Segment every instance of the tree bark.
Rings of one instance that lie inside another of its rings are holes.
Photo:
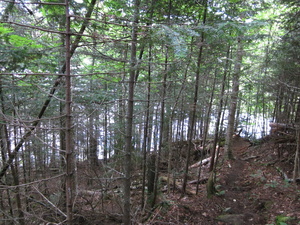
[[[130,206],[131,208],[130,200],[131,194],[130,190],[131,180],[131,164],[132,142],[133,116],[134,104],[134,91],[136,74],[137,58],[136,60],[137,50],[137,37],[139,14],[139,8],[140,0],[134,0],[133,5],[134,3],[134,10],[132,30],[131,53],[130,66],[130,70],[128,86],[128,101],[126,121],[125,146],[124,169],[124,175],[125,173],[124,182],[124,205],[123,212],[124,210],[123,219],[123,223],[126,225],[130,225],[131,223]]]
[[[151,45],[150,43],[149,50],[149,55],[148,74],[147,94],[147,97],[146,112],[145,119],[144,132],[142,148],[143,156],[143,166],[142,171],[143,169],[142,188],[142,192],[141,207],[144,208],[145,202],[145,191],[146,181],[147,161],[147,142],[151,140],[148,139],[149,133],[149,123],[150,111],[151,91],[151,65],[152,57],[151,52],[152,50]]]
[[[232,150],[232,137],[234,133],[235,119],[236,112],[238,100],[239,88],[239,80],[241,71],[241,67],[243,56],[243,48],[242,37],[238,37],[237,51],[237,55],[234,70],[232,83],[233,82],[232,86],[231,99],[228,122],[226,137],[225,144],[225,157],[228,159],[234,159],[233,153]]]
[[[208,130],[210,121],[211,111],[215,89],[217,76],[217,71],[215,71],[215,76],[213,82],[213,87],[211,91],[210,99],[209,104],[206,115],[205,114],[205,119],[204,132],[203,141],[202,146],[203,144],[203,149],[201,153],[201,160],[202,162],[204,152],[206,151],[206,143],[208,134]],[[198,171],[198,175],[197,179],[199,180],[201,176],[202,167],[200,166]],[[196,194],[198,194],[199,185],[199,181],[197,184],[196,190]],[[212,149],[213,152],[216,149]]]
[[[187,181],[189,166],[190,156],[190,152],[192,144],[192,140],[194,135],[194,129],[196,118],[196,111],[198,99],[198,93],[200,77],[200,69],[202,62],[203,45],[201,44],[199,51],[197,62],[197,66],[195,84],[194,96],[189,118],[188,131],[188,148],[184,173],[182,189],[182,197],[185,193],[186,189]],[[206,22],[207,10],[207,1],[205,1],[202,24],[203,23],[204,25]],[[204,34],[202,31],[200,43],[204,43]]]
[[[299,180],[300,172],[300,134],[299,125],[297,125],[296,132],[296,143],[297,141],[296,150],[294,162],[293,176],[293,180],[295,183],[298,178]]]
[[[299,99],[297,104],[296,117],[295,115],[296,133],[296,141],[297,143],[295,156],[294,163],[293,177],[293,181],[296,182],[296,179],[299,179],[300,173],[300,99]]]
[[[163,86],[161,98],[162,98],[161,102],[160,113],[160,120],[159,129],[160,131],[158,143],[158,150],[156,155],[155,166],[155,178],[154,183],[153,198],[151,203],[151,207],[154,207],[156,200],[158,192],[158,184],[159,172],[159,168],[161,157],[162,148],[163,142],[164,130],[165,122],[164,124],[165,110],[165,100],[167,84],[166,84],[168,72],[168,48],[166,48],[165,65],[165,67],[163,79]]]
[[[66,8],[66,42],[65,46],[66,54],[65,68],[66,66],[65,77],[66,84],[65,95],[65,110],[66,114],[65,119],[66,124],[65,129],[65,137],[66,145],[65,143],[66,150],[65,148],[66,170],[66,197],[67,219],[67,223],[70,225],[73,223],[73,210],[75,190],[75,177],[74,162],[75,164],[72,134],[72,110],[71,106],[72,102],[72,95],[71,90],[72,92],[71,75],[71,39],[70,41],[71,34],[70,25],[69,4],[69,0],[65,0]]]
[[[211,160],[210,164],[209,171],[213,171],[215,163],[216,148],[219,137],[219,131],[221,119],[222,111],[224,103],[224,95],[227,76],[228,70],[230,66],[229,63],[230,63],[229,59],[230,53],[230,47],[229,45],[227,50],[226,57],[226,61],[225,66],[222,83],[221,86],[220,96],[220,100],[218,106],[218,111],[215,126],[215,130],[213,147],[211,155]]]

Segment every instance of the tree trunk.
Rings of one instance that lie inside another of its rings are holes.
[[[296,112],[295,119],[294,123],[296,124],[300,124],[300,98],[299,98],[297,103],[297,107]]]
[[[11,165],[11,170],[13,178],[13,182],[16,187],[15,193],[15,197],[17,206],[18,217],[17,220],[21,225],[25,225],[24,214],[22,208],[22,204],[20,191],[19,184],[19,175],[18,164],[18,160],[15,160],[14,164]],[[18,144],[17,143],[18,131],[16,126],[14,126],[13,129],[14,141],[14,145]],[[9,155],[11,154],[11,149],[10,142],[7,142],[10,144],[7,146]],[[14,119],[15,118],[17,118],[16,111],[15,107],[13,110]],[[13,105],[16,105],[15,100],[15,94],[13,94]],[[7,141],[9,139],[8,135],[7,137]]]
[[[296,182],[296,180],[300,178],[300,132],[299,125],[298,123],[296,130],[296,141],[297,141],[295,157],[294,162],[293,177],[293,181]]]
[[[233,153],[232,150],[232,137],[234,133],[235,122],[235,118],[238,100],[239,88],[239,80],[241,71],[241,67],[243,55],[243,50],[242,37],[239,37],[238,40],[237,50],[237,54],[232,81],[233,82],[232,86],[231,101],[230,105],[228,123],[226,136],[225,147],[225,157],[228,159],[234,159]]]
[[[173,141],[178,141],[182,139],[182,137],[180,134],[179,135],[181,126],[180,122],[180,118],[178,118],[178,122],[176,124],[176,131],[177,132],[173,132],[173,123],[175,112],[176,108],[177,110],[177,105],[179,104],[179,100],[182,95],[183,90],[186,88],[186,81],[188,70],[190,63],[191,60],[189,60],[189,62],[186,68],[184,75],[183,83],[177,96],[174,104],[172,108],[169,124],[169,135],[170,135],[168,143],[168,150],[169,148],[168,157],[168,173],[167,178],[168,192],[169,194],[170,189],[170,185],[171,183],[169,182],[171,178],[170,178],[172,170],[172,166],[173,150],[174,150],[172,145]],[[174,134],[175,133],[176,137],[173,138]],[[183,106],[181,112],[183,112]]]
[[[211,160],[210,164],[209,171],[213,171],[215,163],[216,149],[219,137],[219,132],[221,119],[222,111],[224,103],[224,95],[226,83],[227,75],[228,70],[230,66],[230,59],[229,61],[230,53],[230,47],[229,45],[227,50],[226,57],[226,61],[224,70],[223,79],[222,81],[220,95],[219,94],[220,100],[218,106],[218,111],[215,126],[214,140],[213,147],[211,155]]]
[[[159,171],[159,167],[161,159],[161,155],[163,142],[164,133],[164,129],[165,105],[165,100],[167,84],[166,84],[168,72],[168,65],[167,67],[168,61],[168,48],[166,48],[165,65],[165,67],[163,79],[163,86],[161,98],[162,98],[160,110],[160,122],[159,127],[160,133],[158,143],[158,150],[156,154],[155,167],[155,176],[154,185],[153,198],[151,204],[152,207],[154,207],[154,203],[155,204],[158,192],[158,183]]]
[[[72,134],[72,107],[71,109],[72,98],[71,89],[72,91],[71,76],[71,72],[70,70],[71,66],[70,62],[71,58],[71,39],[70,41],[71,34],[70,25],[69,4],[68,6],[69,0],[65,0],[66,8],[66,42],[65,46],[66,54],[66,64],[65,79],[66,83],[65,92],[65,124],[65,144],[66,150],[65,148],[66,170],[66,198],[67,218],[67,222],[69,225],[73,224],[73,214],[74,198],[76,190],[75,187],[75,171],[74,166],[75,162],[73,141]]]
[[[215,76],[213,82],[213,87],[211,91],[210,99],[209,104],[206,115],[205,116],[205,123],[204,128],[205,126],[203,140],[202,146],[203,144],[203,149],[201,153],[201,157],[200,160],[202,161],[204,153],[205,151],[206,153],[206,143],[208,134],[208,130],[210,121],[211,111],[213,100],[214,95],[217,76],[217,71],[215,71]],[[198,171],[198,175],[197,179],[200,180],[201,174],[202,166],[200,166]],[[197,184],[196,190],[196,194],[198,194],[199,185],[199,181]],[[211,150],[214,151],[214,149]]]
[[[295,183],[297,178],[298,180],[300,177],[300,99],[299,99],[297,104],[296,117],[295,115],[296,133],[296,139],[297,143],[295,157],[294,162],[293,179]]]
[[[105,105],[104,108],[104,138],[103,155],[103,160],[104,164],[106,164],[108,160],[108,156],[110,155],[108,147],[108,117],[109,111],[107,105]],[[108,90],[107,85],[108,84],[105,84],[105,88],[106,92]]]
[[[143,210],[145,203],[145,191],[146,181],[147,161],[147,142],[152,140],[150,140],[148,139],[149,133],[149,124],[150,110],[151,90],[151,63],[152,59],[151,50],[152,52],[151,43],[149,46],[149,55],[148,74],[148,78],[147,93],[147,97],[146,112],[145,119],[144,132],[142,148],[143,156],[143,166],[142,171],[143,169],[142,188],[142,193],[141,206]]]
[[[187,181],[189,166],[190,156],[190,152],[192,144],[192,140],[194,135],[194,129],[196,118],[196,111],[198,99],[198,93],[200,77],[200,69],[202,61],[203,45],[201,45],[199,51],[197,62],[197,66],[195,84],[193,103],[192,104],[189,118],[188,133],[188,147],[186,161],[184,172],[183,182],[182,191],[182,197],[185,193],[186,189]],[[207,10],[207,1],[205,1],[202,24],[203,23],[204,25],[206,22]],[[201,36],[200,43],[204,43],[204,33],[202,32]]]
[[[137,37],[139,14],[139,8],[140,0],[134,0],[133,4],[134,6],[134,10],[132,30],[131,52],[129,81],[128,84],[128,91],[129,91],[128,95],[127,116],[125,136],[125,146],[124,169],[124,175],[125,173],[124,182],[124,206],[123,223],[126,225],[131,225],[131,216],[130,211],[131,213],[130,206],[131,208],[130,200],[131,194],[130,190],[131,180],[131,164],[132,142],[133,116],[134,104],[134,90],[136,74],[137,58],[136,60],[137,50]]]

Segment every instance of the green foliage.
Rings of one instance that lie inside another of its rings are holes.
[[[30,38],[29,38],[15,34],[14,35],[14,31],[12,28],[8,28],[3,26],[0,26],[0,41],[5,45],[10,45],[13,47],[17,47],[15,48],[21,47],[40,48],[43,46],[41,45],[36,43],[36,41],[35,41]]]
[[[104,6],[109,10],[109,14],[112,14],[118,16],[122,16],[122,14],[124,11],[124,10],[128,9],[127,1],[121,0],[123,1],[106,1],[104,2]]]
[[[57,5],[50,5],[44,4],[46,5],[40,5],[39,8],[40,12],[43,16],[43,17],[47,18],[46,22],[48,22],[51,26],[53,30],[54,27],[59,28],[60,26],[60,25],[64,24],[65,18],[65,7],[64,7]],[[54,1],[54,2],[63,3],[63,1],[59,0]],[[52,0],[47,0],[44,2],[53,2]],[[62,27],[61,28],[62,30]]]
[[[26,82],[22,80],[20,80],[17,82],[17,86],[22,87],[30,87],[34,85],[31,83]]]
[[[19,36],[21,35],[12,34],[13,31],[9,29],[0,29],[2,30],[2,34],[5,34],[0,36],[0,43],[3,43],[0,47],[0,55],[2,59],[2,66],[6,68],[6,70],[24,70],[31,61],[36,59],[41,56],[39,50],[43,45],[38,44],[30,38]]]
[[[254,172],[256,173],[249,175],[254,178],[258,178],[261,182],[265,182],[266,180],[266,179],[262,170],[258,170],[256,171]]]
[[[174,53],[176,56],[177,57],[181,58],[186,56],[187,54],[187,44],[184,38],[184,37],[176,28],[164,25],[159,25],[155,31],[154,36],[159,40],[164,42],[164,44],[166,44],[170,46],[174,49]]]
[[[292,219],[291,217],[282,215],[277,215],[279,216],[276,216],[275,220],[275,224],[278,225],[288,225],[288,223],[285,223]]]
[[[280,184],[276,181],[274,180],[273,180],[269,183],[267,183],[263,186],[265,186],[265,188],[270,188],[268,187],[275,188]]]
[[[13,29],[5,27],[4,27],[0,25],[0,34],[1,36],[9,33],[13,32]]]
[[[25,47],[25,46],[33,48],[39,48],[43,46],[39,44],[34,43],[36,42],[35,41],[28,39],[28,38],[17,35],[10,35],[9,38],[9,42],[15,47]]]

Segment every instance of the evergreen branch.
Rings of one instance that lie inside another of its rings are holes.
[[[9,156],[9,159],[4,164],[0,172],[0,180],[1,180],[12,163],[16,157],[20,149],[23,145],[25,141],[29,138],[39,123],[50,103],[55,92],[57,88],[60,84],[62,80],[63,76],[59,75],[52,87],[49,93],[47,98],[44,103],[41,110],[37,117],[37,121],[36,119],[32,124],[31,128],[23,135],[21,139],[12,152]],[[81,39],[81,35],[76,35],[76,37],[72,46],[71,47],[70,56],[72,57],[76,49],[79,45]],[[97,0],[92,0],[87,13],[85,18],[90,18]],[[83,34],[87,26],[88,22],[88,20],[86,19],[83,23],[79,32],[79,34]],[[66,62],[64,62],[64,64],[61,69],[60,73],[64,75],[66,68]]]

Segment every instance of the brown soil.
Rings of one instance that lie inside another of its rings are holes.
[[[201,185],[199,195],[186,196],[180,199],[180,193],[170,194],[164,194],[165,204],[155,210],[152,217],[144,224],[201,224],[205,225],[214,224],[252,225],[265,224],[300,224],[300,191],[298,186],[285,180],[282,174],[284,171],[290,178],[293,167],[288,158],[278,158],[278,148],[283,148],[271,140],[256,146],[251,146],[250,142],[240,137],[235,137],[233,148],[235,160],[222,162],[217,173],[217,179],[216,186],[219,191],[217,195],[211,198],[207,198],[206,193],[206,185]],[[202,176],[207,176],[207,168],[205,168]],[[195,189],[195,184],[188,186],[189,189]],[[283,155],[288,153],[281,152]]]
[[[299,185],[293,183],[289,183],[284,177],[292,178],[294,152],[295,146],[290,146],[287,144],[278,144],[271,138],[255,146],[248,141],[240,137],[234,137],[233,151],[235,160],[223,160],[221,156],[218,165],[216,184],[217,194],[209,199],[206,194],[206,184],[200,184],[198,195],[192,194],[181,196],[181,191],[175,188],[168,193],[163,183],[158,198],[158,203],[155,209],[151,212],[140,214],[141,210],[133,210],[139,207],[142,192],[138,189],[132,190],[132,204],[133,224],[146,224],[150,225],[154,224],[161,225],[165,224],[188,225],[216,225],[228,224],[237,225],[263,225],[267,224],[282,225],[287,224],[291,225],[296,224],[300,224],[300,194]],[[85,220],[77,224],[121,224],[122,207],[120,202],[122,198],[117,190],[112,193],[104,196],[95,192],[93,197],[86,196],[77,200],[81,203],[79,211]],[[192,168],[190,172],[189,180],[193,180],[197,179],[198,168]],[[209,176],[207,165],[202,168],[201,178],[205,178]],[[196,184],[188,184],[187,188],[191,194],[196,191]],[[110,188],[120,186],[113,183]]]

